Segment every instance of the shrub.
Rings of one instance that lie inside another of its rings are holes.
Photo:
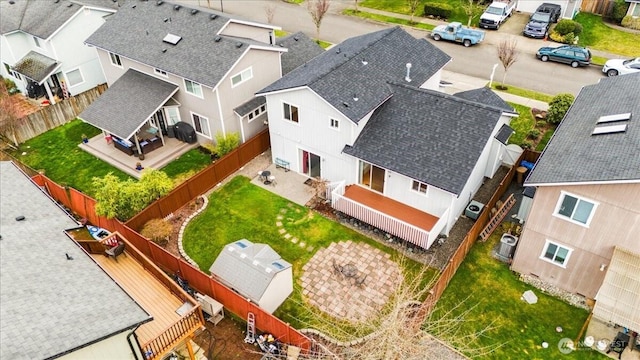
[[[424,16],[431,15],[439,18],[448,19],[452,15],[453,9],[451,5],[440,3],[426,3],[424,7]]]
[[[542,128],[546,127],[547,123],[545,120],[540,120],[536,122],[536,127]]]
[[[575,98],[572,94],[566,93],[562,93],[557,95],[553,98],[549,104],[549,109],[547,115],[547,121],[551,124],[559,124],[572,104]]]
[[[536,139],[540,136],[541,132],[539,130],[535,129],[531,129],[527,134],[527,137],[531,139]]]
[[[610,16],[609,14],[609,19],[613,22],[620,25],[627,12],[630,5],[630,3],[628,3],[624,0],[616,0],[613,4],[612,10]]]
[[[532,143],[528,141],[525,141],[520,144],[521,148],[526,149],[530,149],[534,146],[533,145]]]
[[[633,17],[629,15],[624,17],[621,23],[622,26],[628,28],[638,30],[640,30],[640,17],[636,18]]]
[[[170,222],[166,220],[162,219],[150,219],[144,226],[141,232],[142,235],[150,239],[156,243],[163,246],[167,244],[170,237],[172,233],[172,226]]]
[[[3,78],[4,84],[6,88],[8,93],[11,95],[20,92],[15,83],[13,80],[7,78]]]
[[[561,19],[557,24],[553,30],[563,36],[565,36],[570,33],[573,33],[574,36],[578,36],[582,33],[583,28],[581,24],[575,21],[568,19]]]

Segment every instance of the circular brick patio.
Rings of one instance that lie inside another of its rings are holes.
[[[398,265],[390,259],[390,255],[363,243],[356,243],[349,241],[332,243],[328,248],[320,249],[303,268],[302,282],[303,294],[312,305],[333,316],[353,321],[361,321],[372,316],[381,309],[404,278]],[[344,269],[355,268],[355,273],[350,278],[344,275]],[[334,264],[343,267],[343,273],[335,270]]]

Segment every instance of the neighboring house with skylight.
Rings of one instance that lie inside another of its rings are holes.
[[[46,97],[53,103],[60,99],[75,95],[88,90],[106,82],[96,51],[84,44],[84,40],[103,24],[108,16],[116,12],[119,6],[118,1],[106,0],[58,0],[33,1],[19,0],[1,0],[0,5],[0,57],[2,64],[0,75],[14,81],[22,93],[32,98]]]
[[[213,277],[270,313],[274,312],[287,298],[293,292],[293,280],[292,265],[280,257],[268,244],[255,244],[245,238],[225,246],[209,269]]]
[[[275,44],[274,31],[278,27],[231,18],[227,15],[202,8],[193,8],[165,1],[129,1],[85,42],[96,49],[110,88],[88,107],[79,117],[83,120],[103,130],[104,136],[113,138],[115,146],[129,155],[139,152],[137,139],[144,141],[146,137],[159,143],[154,148],[166,145],[167,138],[176,138],[190,142],[215,142],[215,134],[239,133],[242,143],[265,129],[266,109],[263,103],[255,103],[253,93],[281,77],[280,55],[288,50]],[[183,139],[184,135],[174,125],[179,124],[192,129],[194,136]],[[233,110],[248,103],[253,106],[240,117]]]
[[[478,89],[451,96],[438,91],[442,69],[451,58],[424,39],[416,39],[399,27],[395,27],[348,39],[287,74],[258,93],[267,99],[273,162],[309,177],[325,179],[332,183],[332,207],[424,248],[429,248],[439,234],[447,234],[485,178],[493,176],[501,164],[506,140],[512,132],[508,125],[516,111],[489,89]]]
[[[535,277],[560,288],[597,301],[594,316],[623,325],[620,319],[635,320],[634,331],[640,331],[640,281],[637,270],[640,266],[640,169],[640,73],[601,80],[596,84],[583,87],[526,180],[524,185],[537,187],[535,196],[513,259],[512,270]],[[608,284],[604,277],[618,279],[616,284]],[[610,271],[620,272],[615,276],[609,276]],[[610,306],[605,312],[602,306]]]

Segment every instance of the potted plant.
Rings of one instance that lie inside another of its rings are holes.
[[[86,142],[87,144],[89,140],[87,136],[85,135],[87,134],[82,134],[82,142],[86,144]]]

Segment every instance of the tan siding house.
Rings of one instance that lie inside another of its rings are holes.
[[[638,331],[640,311],[640,281],[635,271],[621,269],[615,264],[630,263],[628,269],[640,268],[640,171],[640,73],[602,80],[597,84],[583,87],[546,148],[525,181],[525,185],[537,188],[512,264],[512,270],[523,274],[536,276],[545,282],[596,301],[594,316]],[[606,301],[607,311],[598,311],[600,301]],[[628,296],[613,294],[613,289],[629,292]],[[620,284],[609,284],[606,279],[613,279]],[[625,302],[616,305],[616,300]]]

